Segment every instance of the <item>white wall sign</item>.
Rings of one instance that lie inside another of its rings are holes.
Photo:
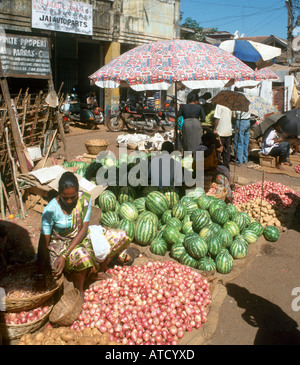
[[[46,29],[47,30],[64,32],[88,35],[93,35],[93,6],[85,3],[65,0],[32,0],[32,28]]]

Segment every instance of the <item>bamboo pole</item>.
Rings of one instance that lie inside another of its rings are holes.
[[[25,212],[22,199],[22,195],[19,190],[17,181],[16,176],[16,168],[13,156],[12,157],[9,141],[8,133],[8,129],[6,126],[5,131],[5,135],[7,144],[8,154],[11,163],[12,177],[13,183],[16,195],[16,201],[20,211],[21,219],[25,219]]]
[[[42,165],[42,169],[44,167],[49,154],[53,143],[55,137],[57,132],[57,128],[53,134],[50,144],[49,144],[47,152],[44,160]]]
[[[20,164],[20,168],[22,173],[28,173],[28,169],[26,160],[24,152],[24,146],[21,140],[17,123],[16,117],[11,104],[11,98],[6,78],[4,76],[1,59],[0,56],[0,83],[2,91],[7,107],[8,115],[10,120],[11,128],[15,145],[17,156]]]

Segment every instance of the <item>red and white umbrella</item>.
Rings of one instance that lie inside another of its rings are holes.
[[[256,86],[263,80],[275,81],[279,80],[279,76],[268,67],[266,67],[258,70],[255,70],[255,74],[257,75],[257,79],[260,79],[260,81],[256,80],[250,80],[236,81],[234,84],[235,86],[239,88],[246,87],[251,87]]]
[[[181,82],[186,86],[192,89],[208,87],[222,87],[231,79],[238,81],[253,80],[260,81],[260,76],[253,70],[244,63],[228,52],[216,46],[195,41],[179,40],[175,40],[159,41],[142,45],[128,51],[119,56],[89,76],[89,79],[98,86],[104,88],[116,88],[120,86],[121,82],[127,82],[135,91],[152,90],[166,90],[174,83]]]

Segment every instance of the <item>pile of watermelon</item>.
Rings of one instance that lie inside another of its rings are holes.
[[[264,227],[258,222],[251,219],[247,213],[238,211],[235,206],[213,196],[206,195],[203,189],[197,188],[186,194],[168,187],[161,189],[154,187],[135,188],[128,186],[126,187],[109,187],[98,197],[98,204],[102,211],[100,224],[106,227],[124,229],[133,242],[142,246],[149,246],[151,252],[157,255],[164,256],[169,252],[170,256],[182,264],[205,271],[217,271],[224,274],[229,273],[233,268],[234,260],[245,258],[248,253],[248,246],[256,242],[259,237],[263,235],[268,240],[274,242],[279,239],[279,230],[273,226]]]

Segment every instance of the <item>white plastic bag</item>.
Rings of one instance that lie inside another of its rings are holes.
[[[103,262],[107,256],[110,252],[111,248],[111,246],[107,240],[104,235],[105,229],[100,225],[90,225],[89,227],[91,239],[92,244],[94,252],[98,262]]]

